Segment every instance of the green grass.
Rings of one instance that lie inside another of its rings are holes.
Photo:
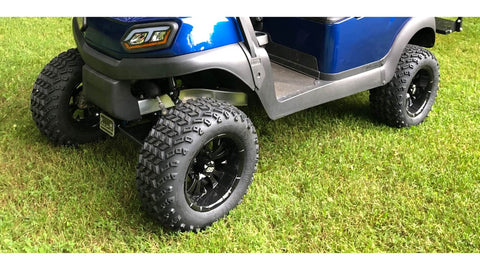
[[[227,217],[200,234],[165,232],[141,212],[135,185],[135,170],[138,148],[124,137],[81,146],[77,149],[52,146],[40,133],[31,118],[29,107],[30,93],[36,77],[46,63],[61,52],[75,46],[70,29],[71,20],[67,18],[0,18],[0,252],[480,252],[480,86],[480,18],[465,18],[464,32],[438,37],[434,51],[441,65],[441,85],[434,109],[424,124],[407,129],[388,128],[370,118],[367,92],[316,107],[272,122],[260,109],[246,109],[258,130],[261,151],[258,169],[253,183],[242,204]]]

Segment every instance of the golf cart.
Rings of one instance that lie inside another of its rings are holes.
[[[425,120],[435,100],[439,81],[439,68],[435,56],[427,49],[434,46],[436,32],[446,34],[461,30],[461,19],[450,21],[438,18],[331,17],[285,18],[264,17],[244,18],[221,17],[217,18],[153,18],[124,17],[120,18],[74,18],[72,24],[76,47],[60,54],[44,67],[34,84],[31,99],[32,116],[40,131],[55,145],[77,145],[124,133],[141,147],[137,169],[137,187],[143,208],[164,227],[184,231],[197,231],[205,228],[224,216],[241,201],[253,179],[259,155],[258,140],[254,125],[237,106],[247,106],[252,96],[258,98],[267,115],[273,120],[369,89],[372,112],[377,119],[393,127],[407,127],[419,124]]]

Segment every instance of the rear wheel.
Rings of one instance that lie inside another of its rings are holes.
[[[82,67],[84,63],[76,49],[70,49],[54,58],[50,63],[46,65],[39,75],[34,85],[31,97],[31,110],[33,119],[41,132],[43,134],[54,143],[64,145],[73,145],[85,143],[97,140],[104,137],[98,126],[99,121],[97,112],[94,106],[88,104],[82,90]]]
[[[167,115],[161,117],[148,135],[141,150],[137,170],[137,182],[140,198],[144,207],[152,217],[162,225],[173,230],[192,231],[203,229],[229,213],[242,199],[252,181],[258,158],[258,142],[254,126],[245,114],[230,104],[207,98],[186,101],[170,109]]]
[[[398,127],[406,127],[420,124],[428,115],[434,103],[438,88],[439,78],[439,68],[438,63],[434,55],[426,49],[415,45],[407,45],[398,64],[394,77],[387,85],[374,89],[370,91],[370,101],[373,115],[381,121],[391,126]]]

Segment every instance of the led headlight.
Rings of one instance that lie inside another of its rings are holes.
[[[152,24],[136,26],[128,31],[126,35],[122,39],[122,44],[124,48],[128,51],[139,52],[158,49],[163,48],[170,46],[175,34],[178,27],[176,23],[171,22],[165,23],[153,25]]]
[[[148,35],[148,33],[146,32],[142,32],[140,33],[136,33],[130,38],[126,44],[126,46],[134,46],[144,44],[146,39]]]

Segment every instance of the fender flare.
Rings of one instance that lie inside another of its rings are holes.
[[[436,30],[435,19],[432,17],[418,18],[414,17],[409,20],[404,26],[397,36],[390,50],[387,54],[383,61],[381,76],[382,76],[382,82],[384,85],[391,81],[394,75],[397,65],[404,50],[406,46],[418,32],[424,29],[431,29],[435,36],[435,28]]]

